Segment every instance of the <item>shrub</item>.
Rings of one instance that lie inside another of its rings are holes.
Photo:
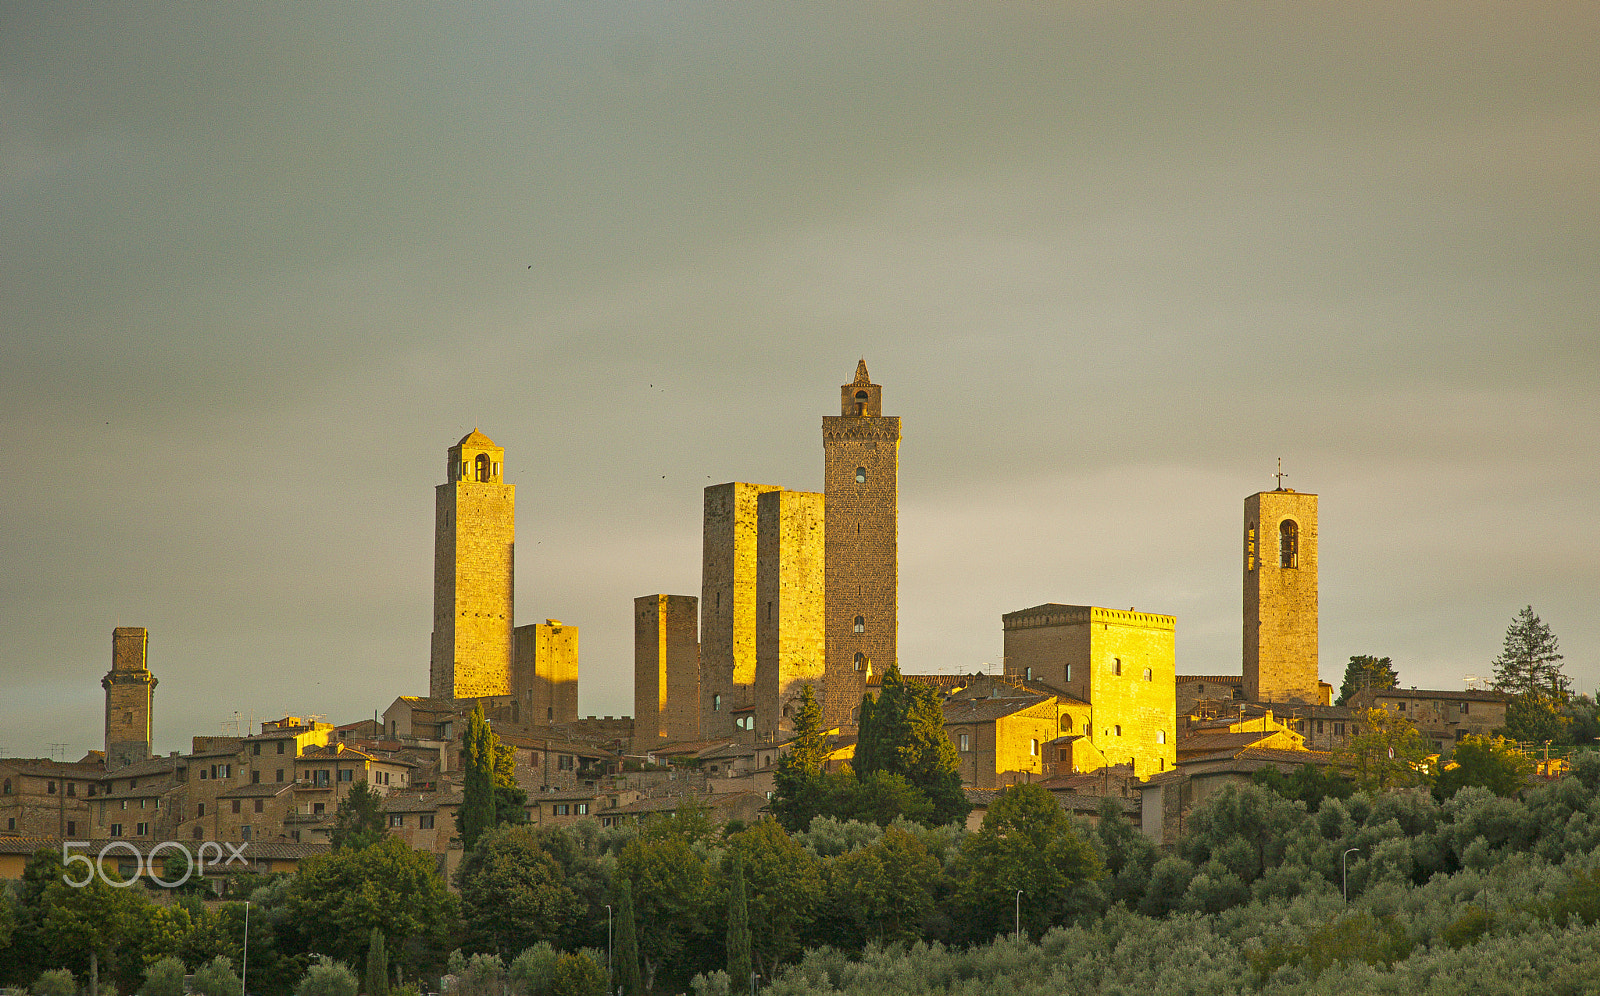
[[[190,987],[193,992],[202,996],[241,996],[242,992],[241,980],[233,970],[231,960],[225,956],[219,955],[195,971]]]
[[[184,963],[178,957],[169,956],[158,959],[148,966],[143,987],[139,991],[139,996],[184,996],[184,977],[187,973]]]
[[[604,996],[607,985],[605,969],[586,954],[561,955],[557,964],[551,996]]]
[[[509,972],[513,992],[521,996],[550,996],[560,955],[548,941],[541,941],[533,946],[522,951],[512,963]]]
[[[296,996],[356,996],[358,985],[356,976],[349,968],[324,955],[316,964],[311,965],[296,987]]]
[[[32,996],[76,996],[76,984],[73,974],[64,968],[42,972],[31,988]]]

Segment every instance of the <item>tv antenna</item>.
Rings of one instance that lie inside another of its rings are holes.
[[[51,743],[50,747],[55,760],[60,761],[64,761],[64,756],[69,745],[65,743]]]

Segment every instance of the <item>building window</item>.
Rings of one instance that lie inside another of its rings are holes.
[[[969,734],[965,733],[961,733],[959,736],[959,751],[964,752],[970,752],[970,745]]]
[[[589,803],[579,803],[577,806],[577,815],[587,815],[589,811]]]
[[[252,769],[251,776],[251,784],[258,784],[260,781],[260,772]]]
[[[277,741],[277,753],[281,755],[285,753],[285,743],[282,741]]]
[[[14,817],[8,819],[7,831],[15,831],[16,827],[16,821]]]
[[[1459,705],[1459,711],[1460,715],[1469,715],[1469,703],[1463,700]]]
[[[255,799],[253,805],[253,811],[256,813],[262,813],[264,810],[264,801],[261,799]]]
[[[1120,724],[1115,724],[1113,728],[1114,732],[1114,735],[1119,737],[1122,736],[1122,730]]]
[[[313,786],[326,787],[329,785],[329,773],[328,769],[316,769],[313,773]]]
[[[3,791],[0,791],[0,794],[8,795],[12,795],[12,784],[11,779],[8,778],[4,780],[3,787]]]
[[[864,633],[865,627],[865,623],[864,616],[858,615],[854,618],[853,624],[854,632],[858,634]]]
[[[259,756],[261,752],[261,744],[258,742],[252,744],[252,755]]]
[[[197,818],[205,816],[205,803],[202,802],[197,804]]]
[[[1143,672],[1143,677],[1145,681],[1149,682],[1153,681],[1153,670],[1150,668],[1145,668]]]
[[[864,467],[857,467],[855,471],[855,483],[862,484],[866,483],[867,477],[866,471]]]
[[[1030,740],[1030,756],[1037,757],[1039,754],[1039,740],[1035,738]]]
[[[866,659],[864,653],[858,652],[854,656],[853,664],[856,671],[860,671],[864,670]]]
[[[237,814],[241,812],[241,800],[236,799],[231,801],[231,809],[232,813]]]
[[[1166,732],[1163,728],[1157,731],[1156,740],[1158,744],[1166,744]]]
[[[1070,733],[1072,729],[1072,721],[1070,715],[1062,715],[1060,718],[1060,728],[1063,733]]]
[[[557,760],[557,771],[563,771],[572,770],[575,766],[575,756],[569,755],[558,755]]]
[[[76,797],[76,783],[68,782],[65,783],[66,793],[68,797]]]
[[[1337,722],[1333,724],[1334,730],[1334,735],[1339,736],[1344,736],[1344,724]]]
[[[1280,547],[1280,567],[1286,569],[1298,568],[1298,525],[1291,519],[1285,519],[1280,525],[1279,531]]]
[[[1316,733],[1321,734],[1324,732],[1323,725],[1323,721],[1319,719],[1316,722]]]
[[[720,694],[714,693],[712,697],[712,705],[713,711],[720,711],[721,699]]]
[[[276,769],[275,774],[275,781],[279,783],[283,782],[285,773],[284,769]]]
[[[1112,667],[1112,674],[1119,676],[1122,674],[1122,662],[1120,658],[1113,658]]]
[[[206,780],[208,777],[208,770],[202,766],[199,773],[199,778],[202,780]]]
[[[1072,679],[1072,666],[1070,663],[1066,665],[1065,672],[1065,680],[1070,682]]]
[[[1033,668],[1030,666],[1024,668],[1024,680],[1031,681],[1033,677]]]
[[[252,833],[252,829],[250,825],[244,825],[240,827],[240,835],[242,840],[247,841],[251,840]]]
[[[342,769],[338,771],[338,781],[343,782],[353,782],[353,769]]]
[[[55,781],[47,781],[47,794],[55,794],[57,790]]]
[[[150,824],[146,822],[136,823],[136,836],[148,836]]]
[[[109,834],[112,837],[122,837],[122,824],[118,823],[114,823],[110,825]]]
[[[425,829],[430,830],[434,828],[434,814],[421,814],[418,818],[418,823],[419,829]]]
[[[321,815],[325,814],[325,803],[318,802],[312,804],[312,815]]]
[[[389,820],[388,825],[391,827],[404,827],[404,814],[395,813],[389,815]]]
[[[569,804],[556,804],[552,806],[552,816],[561,816],[570,815],[570,809]]]

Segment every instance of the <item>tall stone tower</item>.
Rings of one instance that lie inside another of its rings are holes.
[[[782,489],[769,485],[734,482],[706,487],[704,501],[700,647],[701,735],[706,738],[732,736],[736,730],[753,729],[756,656],[758,496]]]
[[[101,680],[106,693],[105,714],[105,765],[108,772],[150,759],[152,747],[153,699],[157,681],[147,667],[147,629],[140,627],[116,627],[113,632],[112,668]]]
[[[577,691],[579,678],[579,628],[556,619],[546,619],[545,623],[516,627],[513,631],[513,656],[512,693],[514,697],[513,720],[537,724],[556,724],[576,721],[578,717]]]
[[[1317,495],[1282,489],[1254,494],[1245,500],[1243,631],[1243,692],[1250,702],[1320,702],[1318,659],[1318,562]]]
[[[792,731],[805,685],[811,686],[819,701],[825,700],[825,502],[822,494],[781,490],[758,495],[756,659],[754,728],[758,739]]]
[[[823,441],[825,461],[824,494],[826,509],[825,571],[826,620],[825,625],[826,684],[824,714],[827,725],[848,725],[864,691],[869,668],[882,672],[896,661],[898,568],[897,518],[899,418],[882,416],[881,387],[872,383],[864,359],[858,363],[854,381],[841,387],[841,415],[823,418]]]
[[[634,752],[648,751],[664,742],[695,740],[700,736],[700,702],[698,620],[698,600],[695,596],[654,594],[634,599],[635,665]]]
[[[430,696],[437,698],[494,696],[511,694],[513,659],[513,586],[514,486],[504,483],[503,450],[475,428],[447,452],[447,481],[436,488],[434,611],[430,671]]]

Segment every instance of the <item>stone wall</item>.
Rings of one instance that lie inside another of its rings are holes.
[[[572,722],[578,718],[579,646],[579,627],[563,624],[560,620],[548,619],[543,623],[516,627],[513,633],[514,654],[512,692],[518,706],[513,715],[513,722],[548,724]]]
[[[699,739],[700,703],[698,622],[699,600],[694,596],[657,594],[634,598],[635,693],[633,751],[646,752],[659,743]]]
[[[706,487],[704,501],[700,649],[701,737],[728,737],[736,734],[732,710],[753,707],[756,654],[758,526],[758,495],[779,490],[776,486],[733,482]]]
[[[503,483],[503,450],[475,430],[449,451],[447,482],[436,488],[434,612],[430,673],[430,696],[440,698],[509,695],[512,687],[513,621],[514,486]]]
[[[824,677],[825,502],[822,494],[779,490],[758,495],[757,594],[755,697],[755,732],[758,739],[791,731],[805,685],[810,685],[820,700],[825,696]]]
[[[147,667],[147,630],[141,627],[116,627],[113,632],[113,657],[111,670],[101,679],[105,692],[105,751],[108,771],[145,761],[150,755],[153,739],[153,697],[157,682]]]

